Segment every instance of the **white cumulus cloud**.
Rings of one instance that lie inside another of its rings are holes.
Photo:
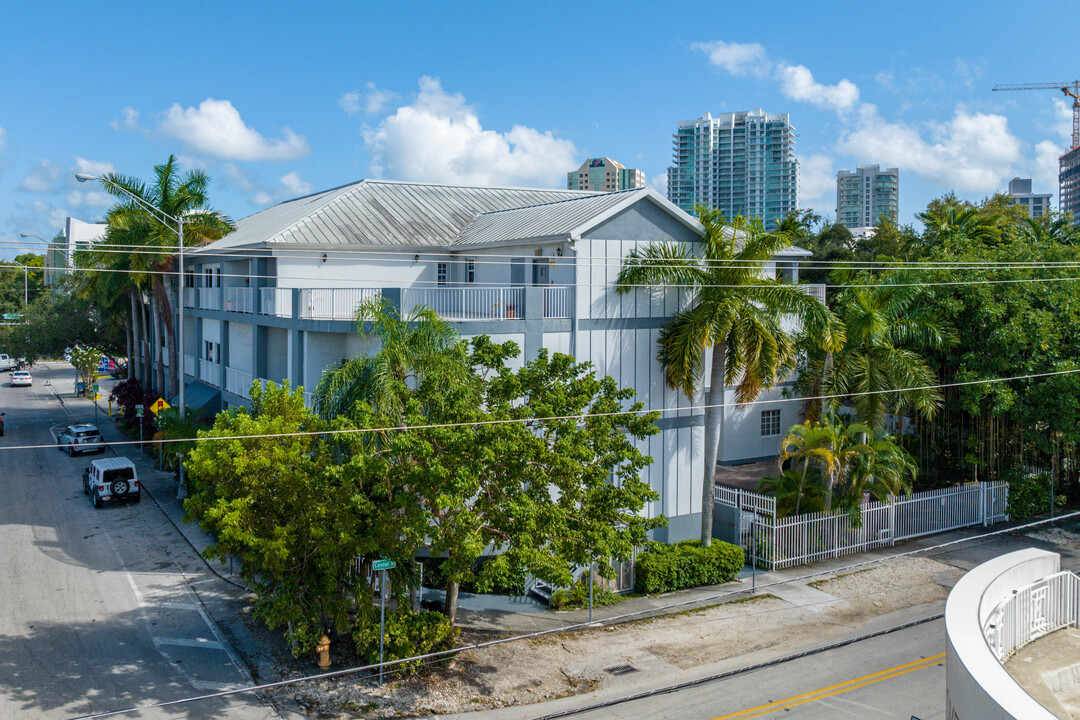
[[[840,80],[836,85],[825,85],[815,81],[810,70],[804,66],[783,64],[778,67],[777,75],[782,93],[787,97],[797,101],[808,102],[820,108],[842,112],[852,109],[858,103],[859,91],[855,84],[845,79]]]
[[[345,92],[338,100],[339,107],[348,115],[352,116],[360,113],[360,94],[357,92]]]
[[[662,173],[653,177],[649,183],[649,185],[655,189],[658,193],[667,198],[667,177],[666,173]]]
[[[923,137],[919,129],[903,123],[891,123],[880,118],[873,106],[865,106],[859,126],[842,136],[838,144],[840,151],[858,158],[871,158],[876,162],[909,170],[924,178],[961,192],[991,193],[1001,187],[1003,178],[1010,177],[1015,167],[1022,159],[1020,141],[1010,133],[1005,116],[982,113],[970,113],[960,108],[948,122],[931,124],[928,128],[929,139]]]
[[[712,64],[724,69],[733,75],[744,76],[749,74],[761,77],[767,75],[772,66],[765,49],[761,44],[755,43],[744,44],[719,41],[693,43],[690,47],[693,51],[704,53]]]
[[[195,151],[226,159],[244,161],[287,161],[306,156],[311,151],[306,138],[297,134],[287,127],[282,128],[282,137],[269,139],[247,125],[230,101],[207,98],[197,107],[182,108],[178,103],[171,106],[164,114],[158,126],[162,133],[180,139]]]
[[[19,182],[19,188],[28,192],[43,193],[58,191],[62,185],[62,180],[65,170],[61,164],[47,159],[41,159],[32,168]]]
[[[828,212],[835,208],[836,172],[834,168],[833,158],[824,154],[814,154],[799,160],[800,180],[800,205],[807,207],[811,207],[820,213]]]
[[[404,180],[484,185],[532,185],[554,187],[564,184],[566,170],[580,164],[577,150],[571,141],[558,138],[550,131],[541,131],[517,124],[505,133],[484,129],[476,113],[461,94],[445,92],[438,79],[424,76],[419,81],[420,91],[412,104],[400,107],[374,127],[365,130],[364,139],[373,159],[372,171],[375,175]]]
[[[108,208],[114,203],[114,199],[106,193],[99,191],[70,190],[65,196],[66,203],[73,207],[104,208]]]
[[[121,110],[121,116],[111,121],[110,124],[113,129],[118,131],[121,130],[146,131],[139,124],[140,111],[132,106],[127,106]]]
[[[89,160],[75,155],[74,172],[94,175],[99,176],[114,172],[115,168],[111,162]]]

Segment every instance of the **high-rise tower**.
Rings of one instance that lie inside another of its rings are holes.
[[[859,165],[854,172],[842,170],[837,173],[837,199],[836,222],[849,229],[876,227],[883,217],[890,217],[895,221],[898,215],[899,172],[897,168],[887,168],[883,170],[877,165]]]

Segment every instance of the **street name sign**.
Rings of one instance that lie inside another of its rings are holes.
[[[396,562],[392,560],[386,559],[380,559],[373,562],[373,568],[375,571],[379,571],[392,569],[396,567]]]

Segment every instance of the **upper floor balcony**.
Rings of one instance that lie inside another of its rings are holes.
[[[385,289],[375,288],[253,288],[246,287],[184,288],[184,306],[188,308],[311,320],[352,321],[361,305],[392,295],[400,297],[400,308],[405,315],[420,307],[429,307],[446,320],[463,321],[511,320],[525,318],[526,286],[488,287],[450,287]],[[567,319],[572,316],[573,286],[541,286],[533,301],[542,304],[542,318],[547,319]]]

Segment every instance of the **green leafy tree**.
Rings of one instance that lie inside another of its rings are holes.
[[[42,294],[44,287],[44,254],[24,253],[15,256],[13,263],[0,261],[0,313],[20,313],[25,311],[27,305]]]
[[[19,324],[0,327],[0,348],[9,355],[26,358],[31,364],[43,358],[61,358],[67,348],[81,345],[96,346],[111,354],[123,348],[122,329],[110,323],[99,313],[96,304],[78,297],[66,282],[54,292],[46,292],[34,299],[23,313]]]
[[[781,470],[780,475],[763,477],[758,486],[758,491],[775,498],[777,516],[781,518],[802,513],[810,513],[819,512],[825,509],[824,492],[820,471],[816,465],[810,465],[808,460],[804,469],[791,468]]]
[[[617,280],[617,292],[625,293],[640,285],[658,287],[674,285],[692,288],[695,296],[690,307],[674,316],[660,332],[658,358],[664,369],[667,383],[691,399],[702,389],[706,350],[712,350],[705,432],[701,541],[706,548],[711,542],[714,475],[720,439],[726,386],[734,386],[737,401],[751,402],[764,390],[773,387],[795,363],[794,341],[783,325],[784,318],[798,318],[808,336],[822,346],[834,347],[841,338],[828,310],[799,286],[764,276],[765,265],[779,252],[790,246],[788,235],[764,232],[760,222],[739,217],[727,226],[720,211],[698,208],[699,219],[704,227],[702,243],[653,243],[628,254]]]

